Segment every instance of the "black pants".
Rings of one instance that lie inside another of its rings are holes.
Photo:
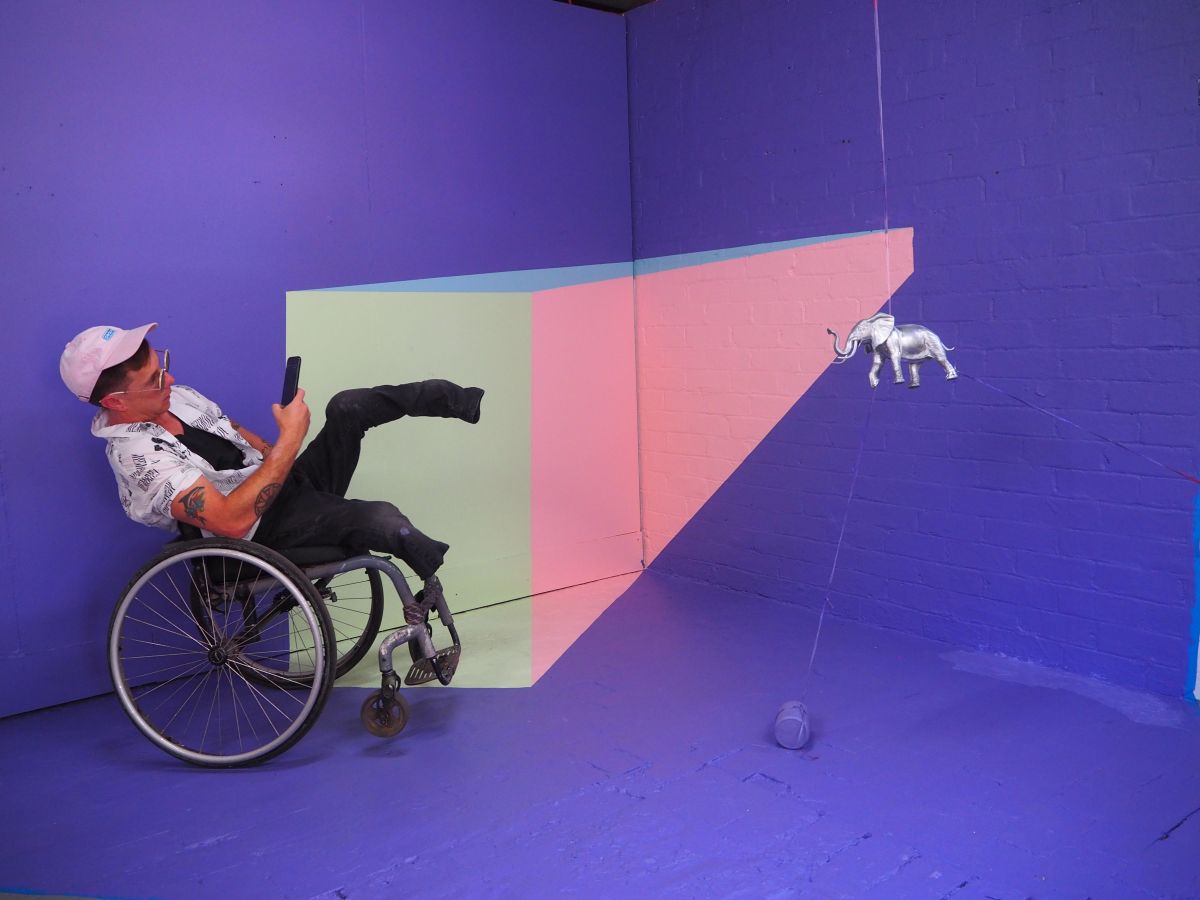
[[[457,418],[474,424],[479,418],[483,389],[462,387],[442,379],[414,383],[343,391],[334,396],[326,407],[326,425],[297,459],[277,499],[263,517],[253,540],[276,549],[305,546],[342,546],[354,551],[374,550],[395,555],[411,567],[420,578],[426,579],[440,567],[449,545],[423,534],[390,502],[354,500],[345,497],[360,456],[361,441],[368,429],[407,416]]]

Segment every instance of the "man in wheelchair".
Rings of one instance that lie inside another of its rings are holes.
[[[146,337],[157,322],[130,329],[99,325],[82,332],[68,343],[60,359],[60,374],[73,395],[100,408],[92,422],[92,434],[107,441],[106,455],[117,479],[121,503],[127,515],[139,523],[170,530],[192,525],[204,534],[252,540],[278,550],[310,546],[344,546],[350,551],[376,550],[402,559],[425,582],[419,606],[427,613],[443,594],[436,574],[450,546],[423,533],[392,503],[349,499],[345,496],[358,461],[362,439],[368,429],[409,415],[454,418],[470,423],[478,422],[483,389],[437,380],[341,391],[327,405],[325,425],[305,450],[300,451],[311,421],[302,389],[287,406],[272,405],[279,436],[272,444],[227,417],[218,406],[194,389],[177,384],[169,371],[169,351],[154,352]]]

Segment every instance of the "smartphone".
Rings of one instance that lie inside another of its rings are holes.
[[[295,398],[299,384],[299,376],[301,360],[300,356],[294,356],[287,359],[284,380],[281,405],[286,406]]]

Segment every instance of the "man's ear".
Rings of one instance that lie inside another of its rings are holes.
[[[122,412],[125,408],[124,397],[117,395],[109,394],[100,399],[99,403],[102,408],[116,412]]]

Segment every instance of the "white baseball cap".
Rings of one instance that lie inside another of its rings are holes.
[[[151,323],[132,329],[122,329],[115,326],[96,326],[81,332],[67,344],[60,358],[60,374],[68,389],[81,401],[88,402],[102,372],[131,358],[137,351],[146,335],[159,323]]]

